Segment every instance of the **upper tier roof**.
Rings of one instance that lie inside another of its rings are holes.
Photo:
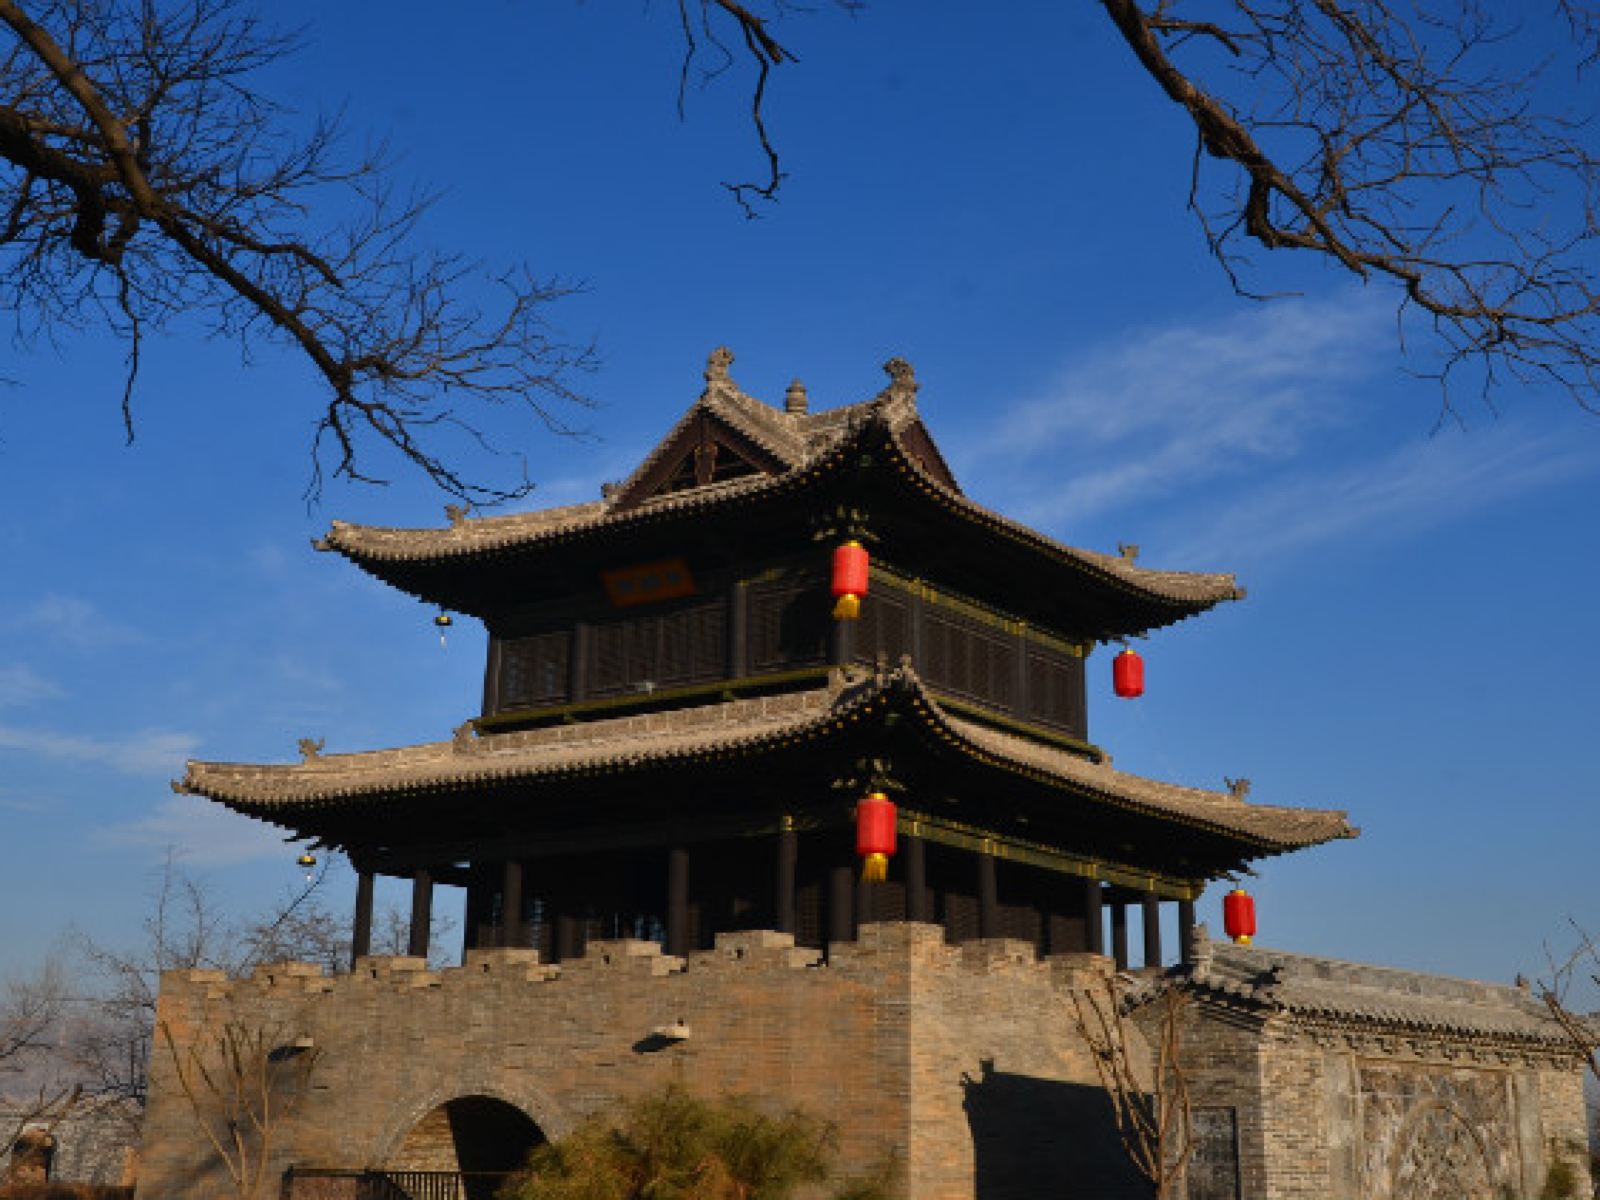
[[[704,393],[623,483],[604,488],[601,500],[504,516],[470,517],[452,506],[447,528],[406,529],[335,522],[317,548],[338,552],[377,577],[422,598],[454,608],[470,602],[444,585],[445,573],[461,566],[535,554],[599,536],[613,537],[657,523],[703,518],[713,513],[780,500],[840,478],[869,450],[887,452],[874,469],[883,478],[901,477],[908,503],[932,507],[949,522],[1005,543],[1042,571],[1072,571],[1092,588],[1118,593],[1138,607],[1125,628],[1084,631],[1106,638],[1172,623],[1243,594],[1232,575],[1150,570],[1127,558],[1068,546],[966,498],[918,414],[912,367],[899,358],[885,364],[891,383],[870,400],[817,413],[810,412],[797,383],[781,411],[742,392],[727,374],[733,355],[723,348],[710,356]],[[719,456],[734,468],[726,478],[714,477]]]

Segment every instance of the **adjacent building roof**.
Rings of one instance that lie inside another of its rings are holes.
[[[371,573],[405,590],[424,593],[417,568],[466,562],[481,557],[523,553],[559,543],[793,493],[853,463],[866,440],[884,442],[895,462],[885,465],[902,471],[927,498],[953,517],[1136,598],[1173,609],[1160,625],[1243,595],[1232,575],[1150,570],[1128,558],[1065,545],[966,498],[917,413],[915,380],[909,363],[895,358],[885,365],[891,384],[875,397],[863,402],[813,414],[791,387],[790,402],[781,411],[743,393],[727,374],[733,354],[721,349],[711,356],[705,391],[673,429],[622,484],[607,487],[599,501],[504,516],[470,517],[453,508],[448,527],[425,529],[378,527],[335,521],[318,547],[344,555]],[[675,459],[692,452],[691,439],[710,436],[706,430],[742,448],[747,474],[672,490],[652,490]]]
[[[1244,846],[1246,857],[1260,857],[1356,835],[1343,812],[1250,804],[1240,795],[1164,783],[1119,771],[1084,754],[985,727],[947,712],[907,665],[848,681],[837,672],[828,686],[783,694],[481,737],[462,731],[454,740],[373,752],[323,755],[307,743],[303,762],[285,765],[192,762],[174,790],[207,796],[239,811],[293,828],[313,822],[318,810],[401,802],[430,795],[446,798],[494,785],[701,766],[710,762],[746,758],[831,738],[852,725],[893,712],[967,761],[1024,776],[1046,787],[1109,807],[1212,833]]]
[[[1171,970],[1162,986],[1180,985],[1204,1001],[1327,1025],[1335,1024],[1406,1035],[1450,1035],[1538,1042],[1568,1048],[1572,1041],[1531,990],[1289,952],[1260,946],[1210,940],[1200,927],[1192,965]]]

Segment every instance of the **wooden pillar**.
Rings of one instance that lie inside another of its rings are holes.
[[[834,619],[832,623],[830,653],[831,662],[835,665],[847,664],[853,660],[856,646],[858,620]]]
[[[1162,955],[1160,921],[1160,905],[1159,898],[1154,892],[1146,892],[1142,899],[1143,965],[1148,968],[1152,967],[1159,968],[1162,964]]]
[[[351,949],[352,968],[356,959],[370,954],[374,890],[374,874],[370,871],[362,870],[357,873],[357,885]]]
[[[429,955],[431,927],[431,913],[433,894],[433,881],[430,871],[425,868],[418,868],[413,875],[411,913],[407,953],[411,956],[425,958]]]
[[[1086,931],[1085,947],[1089,952],[1103,955],[1105,951],[1105,941],[1103,891],[1101,884],[1097,879],[1087,878],[1083,881]]]
[[[930,920],[926,880],[926,855],[924,838],[916,835],[901,835],[902,852],[905,856],[906,880],[906,914],[908,922],[926,922]]]
[[[686,957],[690,949],[689,942],[689,852],[684,846],[674,846],[668,850],[667,875],[666,955]]]
[[[523,909],[523,871],[521,861],[508,859],[503,863],[501,891],[501,945],[519,947],[526,944]]]
[[[1193,945],[1196,925],[1196,905],[1193,899],[1179,900],[1178,908],[1180,955],[1181,962],[1185,965],[1192,965],[1194,949]]]
[[[557,961],[568,960],[578,957],[578,922],[576,916],[564,905],[555,920],[554,937],[554,953]]]
[[[853,906],[854,900],[854,869],[851,865],[833,866],[829,876],[829,930],[828,939],[830,943],[851,941],[854,937]]]
[[[979,933],[980,938],[991,938],[999,936],[999,907],[995,856],[987,849],[978,854],[977,869],[978,873]]]
[[[1126,970],[1128,966],[1128,948],[1127,905],[1122,899],[1113,899],[1110,904],[1111,912],[1112,944],[1113,957],[1118,970]]]
[[[776,849],[774,909],[776,931],[796,934],[796,873],[798,858],[798,836],[792,816],[784,816],[781,820]]]

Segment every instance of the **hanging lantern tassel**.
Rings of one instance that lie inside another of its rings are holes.
[[[303,852],[297,858],[297,864],[305,873],[305,877],[308,882],[313,878],[313,873],[317,863],[316,857],[308,852]]]
[[[1114,691],[1117,696],[1125,698],[1136,698],[1144,693],[1144,666],[1142,658],[1130,648],[1125,648],[1113,660],[1113,679]]]
[[[447,612],[441,610],[434,619],[434,623],[439,631],[441,648],[446,648],[446,634],[449,628],[453,625],[453,621]]]
[[[1223,904],[1225,932],[1235,943],[1249,945],[1257,930],[1254,899],[1242,889],[1237,888],[1225,895]]]
[[[833,550],[831,594],[837,599],[832,613],[835,619],[854,620],[860,616],[861,598],[868,592],[869,570],[869,556],[867,550],[857,541],[851,540]]]
[[[888,859],[896,850],[896,807],[882,792],[874,792],[859,802],[856,811],[857,837],[857,854],[863,858],[862,881],[880,883],[886,881]]]

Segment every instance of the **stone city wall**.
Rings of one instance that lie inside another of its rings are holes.
[[[1127,1200],[1147,1194],[1126,1163],[1078,1019],[1073,995],[1102,994],[1112,966],[1098,955],[1062,955],[1039,961],[1028,944],[998,938],[950,946],[936,925],[866,924],[856,942],[834,947],[827,962],[773,931],[718,935],[716,949],[675,960],[650,941],[591,942],[583,958],[551,967],[529,950],[474,950],[463,968],[430,971],[416,958],[366,958],[352,974],[330,977],[303,963],[266,967],[244,982],[197,970],[164,976],[159,1018],[181,1050],[227,1022],[268,1033],[285,1053],[317,1056],[301,1106],[277,1128],[265,1178],[276,1182],[288,1166],[452,1169],[464,1156],[461,1098],[488,1097],[523,1113],[552,1138],[623,1099],[675,1080],[709,1093],[742,1093],[779,1107],[800,1107],[838,1124],[842,1170],[867,1171],[891,1154],[901,1163],[899,1195],[917,1200]],[[1190,1200],[1535,1200],[1553,1156],[1582,1141],[1581,1069],[1553,1052],[1471,1046],[1445,1038],[1396,1040],[1375,1029],[1331,1031],[1267,1009],[1248,1011],[1197,1001],[1187,1006],[1182,1046],[1202,1149],[1191,1172]],[[205,1147],[158,1034],[138,1196],[203,1200],[230,1194],[216,1156]],[[1150,1028],[1132,1044],[1141,1069],[1148,1066]]]

